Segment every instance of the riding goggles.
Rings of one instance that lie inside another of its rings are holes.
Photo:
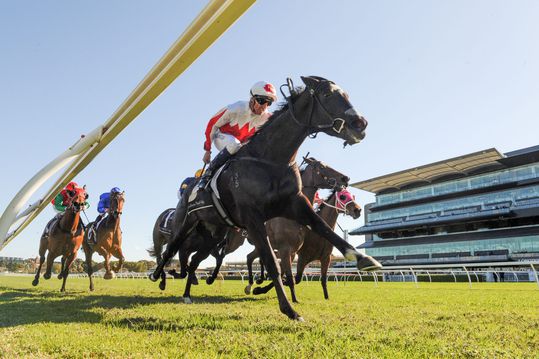
[[[274,100],[268,97],[260,96],[254,96],[254,98],[259,105],[263,105],[267,103],[270,107],[272,105],[273,101]]]

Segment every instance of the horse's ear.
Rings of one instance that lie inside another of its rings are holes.
[[[318,85],[320,81],[317,78],[309,76],[303,77],[304,76],[300,77],[307,87],[315,89]]]

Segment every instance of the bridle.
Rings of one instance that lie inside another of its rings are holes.
[[[348,208],[347,208],[350,203],[353,203],[353,199],[351,199],[346,202],[345,201],[340,199],[338,193],[339,192],[334,192],[335,198],[335,205],[330,204],[324,200],[321,202],[325,205],[331,208],[334,208],[338,213],[342,213],[346,215],[350,214],[349,213]]]
[[[321,173],[320,166],[321,168],[321,161],[313,161],[309,162],[304,156],[303,162],[307,163],[305,170],[310,166],[312,167],[311,172],[311,182],[314,184],[307,186],[303,186],[310,188],[321,188],[327,185],[333,188],[337,187],[337,178],[327,176]],[[321,176],[320,182],[316,182]]]
[[[291,78],[287,78],[287,83],[280,86],[280,91],[284,98],[286,98],[288,105],[288,110],[292,118],[299,126],[316,130],[316,132],[331,128],[336,133],[340,134],[343,129],[346,122],[343,118],[349,110],[355,111],[352,106],[350,106],[340,114],[332,116],[320,100],[319,97],[318,91],[321,85],[327,83],[334,84],[334,82],[327,80],[321,80],[314,89],[307,86],[305,90],[309,95],[311,99],[308,119],[307,124],[302,123],[296,118],[291,97],[293,96],[286,96],[283,91],[283,87],[288,87],[290,94],[296,94]],[[315,105],[316,102],[318,104],[325,116],[331,120],[331,124],[323,125],[312,125],[312,121]]]
[[[121,215],[122,215],[123,212],[122,211],[118,211],[119,204],[120,202],[120,198],[123,198],[123,194],[121,193],[113,193],[115,194],[111,195],[111,209],[113,208],[112,203],[113,200],[115,204],[114,208],[116,209],[110,211],[110,214],[115,218],[116,218]]]

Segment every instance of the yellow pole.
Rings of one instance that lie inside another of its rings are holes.
[[[100,132],[95,142],[87,141],[82,141],[85,147],[82,151],[74,154],[71,148],[45,167],[24,186],[14,198],[0,218],[0,251],[18,234],[43,210],[57,193],[76,175],[80,172],[130,123],[182,73],[242,15],[256,0],[211,0],[207,5],[172,46],[106,122],[90,133]],[[41,200],[37,202],[27,216],[15,230],[8,234],[10,228],[16,220],[18,214],[28,199],[39,187],[45,181],[57,171],[58,162],[68,157],[76,157]]]

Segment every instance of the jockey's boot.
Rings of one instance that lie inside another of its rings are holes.
[[[208,167],[200,179],[198,186],[198,188],[202,189],[206,187],[208,183],[211,179],[215,171],[227,162],[231,155],[227,149],[228,148],[224,148],[223,150],[219,152],[215,158],[211,161]]]

